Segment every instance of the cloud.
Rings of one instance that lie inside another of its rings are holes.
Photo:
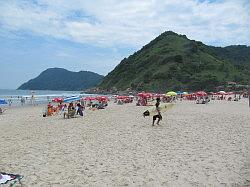
[[[67,40],[79,43],[109,47],[121,46],[140,47],[148,42],[161,33],[167,30],[172,30],[182,34],[186,34],[189,38],[199,40],[209,44],[221,45],[240,44],[250,44],[250,22],[249,24],[250,16],[250,4],[248,0],[239,0],[235,1],[231,0],[210,1],[206,0],[202,1],[194,0],[149,0],[145,1],[137,0],[129,0],[125,1],[115,0],[94,0],[96,1],[66,0],[14,0],[10,1],[0,1],[0,28],[8,32],[27,32],[35,35]]]

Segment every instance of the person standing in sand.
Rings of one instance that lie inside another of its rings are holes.
[[[155,121],[158,117],[157,123],[155,124],[159,125],[160,120],[162,120],[162,118],[159,106],[160,104],[160,98],[155,99],[157,100],[156,105],[155,103],[157,114],[153,116],[153,121],[152,126],[154,126]]]

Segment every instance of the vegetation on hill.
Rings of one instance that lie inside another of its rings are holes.
[[[103,78],[103,76],[96,73],[91,72],[87,71],[72,72],[65,69],[59,68],[51,68],[44,71],[37,77],[28,81],[20,86],[18,89],[27,90],[56,90],[71,91],[87,89],[95,86],[100,83],[100,82]]]
[[[99,87],[103,89],[111,89],[115,87],[120,90],[124,90],[128,88],[139,91],[143,90],[152,91],[181,90],[208,90],[206,91],[213,90],[216,86],[221,85],[229,81],[234,81],[243,84],[247,84],[250,79],[250,47],[244,46],[215,47],[206,45],[201,42],[190,40],[184,35],[179,35],[170,31],[168,31],[163,33],[141,49],[127,58],[123,59],[117,67],[104,78]]]

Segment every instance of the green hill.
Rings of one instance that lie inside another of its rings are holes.
[[[117,67],[104,78],[99,87],[107,90],[114,87],[120,90],[124,90],[128,88],[139,91],[143,90],[154,91],[179,90],[213,90],[216,86],[221,85],[228,81],[234,81],[241,84],[247,84],[250,79],[250,47],[244,46],[215,47],[206,45],[201,42],[190,40],[184,35],[179,35],[170,31],[168,31],[163,33],[141,49],[127,58],[123,59]]]
[[[37,77],[28,81],[20,86],[18,89],[27,90],[56,90],[71,91],[87,89],[95,86],[100,83],[100,82],[103,78],[103,76],[92,72],[86,71],[72,72],[65,69],[59,68],[51,68],[44,71]]]

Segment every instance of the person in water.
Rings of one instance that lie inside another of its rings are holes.
[[[157,101],[155,105],[156,106],[157,114],[153,116],[153,121],[152,126],[154,126],[154,124],[157,118],[158,118],[157,123],[155,124],[159,125],[160,120],[162,120],[162,117],[159,106],[160,104],[160,98],[157,98],[156,101]]]

